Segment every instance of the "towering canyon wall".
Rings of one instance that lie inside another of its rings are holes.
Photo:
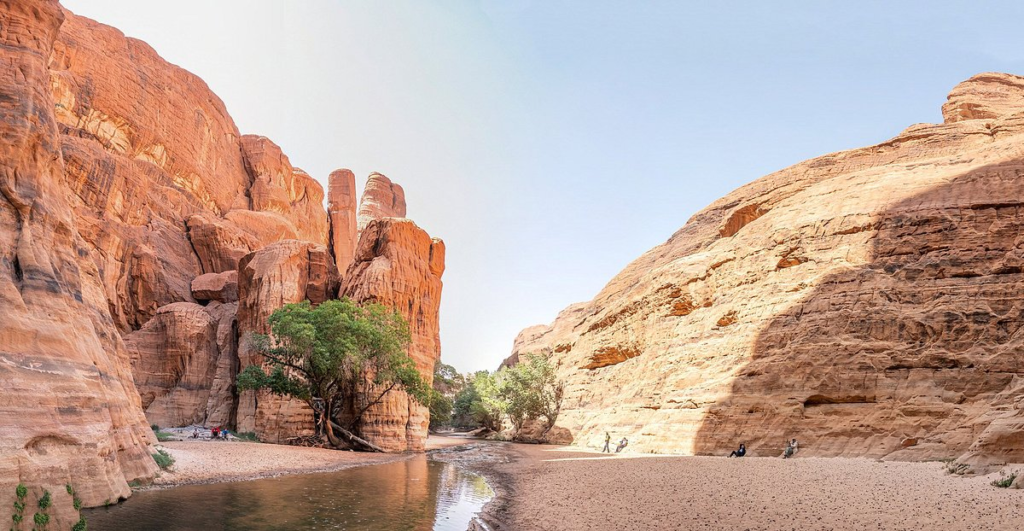
[[[754,455],[779,455],[789,437],[800,439],[802,455],[886,457],[900,459],[961,458],[977,464],[1024,461],[1024,317],[1024,237],[1024,78],[1003,74],[981,74],[955,87],[943,109],[944,124],[916,124],[885,143],[808,160],[744,186],[695,215],[666,242],[633,261],[590,302],[569,306],[551,325],[525,329],[516,342],[510,364],[522,353],[543,352],[552,358],[568,386],[558,425],[572,432],[577,445],[597,445],[606,430],[629,438],[634,451],[721,454],[743,441]]]
[[[64,185],[65,168],[47,65],[64,16],[56,2],[8,2],[0,4],[0,72],[5,77],[0,86],[0,185],[0,384],[3,388],[0,424],[0,490],[10,493],[20,481],[29,482],[34,489],[46,488],[55,494],[53,514],[58,522],[72,521],[71,501],[63,485],[75,485],[82,500],[91,506],[130,495],[127,481],[151,477],[157,469],[148,451],[153,439],[131,376],[129,359],[109,309],[102,277],[86,240],[81,236],[71,191]],[[0,518],[9,523],[11,507],[6,503],[0,510]]]
[[[361,208],[356,202],[352,172],[332,196],[329,219],[322,185],[292,164],[276,144],[263,136],[241,135],[222,103],[200,78],[163,60],[151,47],[110,27],[66,12],[53,0],[0,1],[2,100],[0,124],[4,139],[0,179],[0,379],[6,391],[0,431],[0,489],[11,489],[21,479],[62,494],[70,482],[88,507],[130,495],[127,481],[151,478],[156,471],[149,446],[155,442],[149,423],[170,426],[196,424],[236,426],[276,442],[312,429],[308,409],[271,396],[237,395],[234,383],[239,368],[262,361],[247,348],[246,334],[266,331],[266,317],[281,305],[308,299],[315,303],[339,296],[339,263],[347,267],[356,251],[356,209],[365,210],[373,219],[406,213],[400,186],[386,182],[392,198],[381,207],[375,191]],[[413,349],[437,353],[436,304],[432,304],[431,332],[419,335]],[[72,505],[57,494],[57,506]],[[421,441],[399,447],[422,448]],[[398,273],[389,280],[404,286]]]

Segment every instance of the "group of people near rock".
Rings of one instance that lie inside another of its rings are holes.
[[[223,438],[223,439],[227,440],[229,435],[229,431],[221,426],[216,426],[210,429],[210,440]],[[193,433],[190,438],[197,439],[201,438],[201,436],[198,427],[195,427]]]
[[[781,457],[785,459],[795,456],[799,448],[797,439],[793,438],[788,443]],[[730,453],[729,457],[744,457],[746,454],[746,448],[744,443],[740,443],[739,448]]]
[[[618,444],[615,450],[615,453],[619,453],[628,446],[628,439],[624,437]],[[611,438],[610,434],[606,431],[605,444],[602,453],[611,453],[610,446]]]

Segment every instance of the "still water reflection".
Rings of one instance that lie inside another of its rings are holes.
[[[464,531],[473,517],[494,494],[481,476],[461,470],[450,463],[430,461],[423,455],[406,461],[356,468],[333,473],[300,475],[244,482],[180,487],[135,493],[128,501],[116,506],[85,511],[90,531],[275,530],[407,530]]]

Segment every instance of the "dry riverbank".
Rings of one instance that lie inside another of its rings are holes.
[[[237,441],[220,441],[200,440],[196,441],[170,441],[159,444],[176,460],[172,470],[162,472],[153,485],[157,487],[250,480],[292,474],[336,471],[352,467],[386,463],[406,459],[416,454],[387,454],[356,452]],[[465,438],[431,436],[427,442],[427,450],[468,443]]]
[[[484,474],[499,497],[485,508],[482,518],[493,530],[640,530],[741,529],[745,530],[912,529],[941,529],[945,531],[1018,528],[1024,519],[1024,490],[997,489],[989,484],[998,474],[980,477],[947,476],[942,463],[881,462],[865,459],[813,458],[790,459],[651,456],[598,454],[565,447],[503,444],[489,444],[454,453],[465,455],[472,468]]]

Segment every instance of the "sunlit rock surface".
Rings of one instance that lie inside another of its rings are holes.
[[[129,359],[109,307],[102,274],[80,229],[89,224],[76,216],[75,200],[64,179],[65,166],[47,65],[64,16],[57,2],[43,0],[0,3],[0,102],[0,222],[0,401],[0,490],[11,494],[22,479],[33,487],[27,503],[34,504],[44,487],[54,493],[51,528],[67,528],[78,519],[64,485],[75,485],[79,497],[89,506],[131,495],[128,481],[152,478],[157,468],[149,453],[154,440],[132,379]],[[11,503],[2,504],[0,520],[11,522]]]
[[[571,431],[577,445],[599,445],[606,430],[629,438],[632,451],[723,454],[744,441],[753,455],[779,455],[789,438],[799,438],[802,455],[884,457],[909,460],[960,457],[974,464],[1023,461],[1024,355],[1021,330],[1024,293],[1022,224],[1024,209],[1024,78],[1005,74],[980,74],[954,88],[944,109],[945,124],[917,124],[879,145],[821,156],[776,172],[735,191],[693,216],[679,232],[626,267],[590,302],[569,306],[550,326],[523,330],[509,363],[527,351],[549,354],[568,386],[558,425]]]
[[[409,219],[386,218],[372,221],[362,231],[354,259],[343,279],[340,294],[359,302],[375,302],[397,309],[409,323],[412,341],[409,353],[422,376],[431,383],[435,363],[440,359],[439,308],[444,268],[445,249],[443,241],[431,237]],[[382,403],[369,407],[359,428],[366,439],[390,451],[423,450],[429,421],[427,408],[410,399],[403,391],[392,391],[386,395]],[[356,407],[361,408],[366,402],[364,398]]]

